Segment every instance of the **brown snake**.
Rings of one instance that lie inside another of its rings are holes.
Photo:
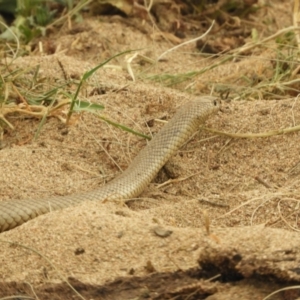
[[[216,97],[208,96],[204,96],[187,103],[180,108],[174,116],[154,137],[145,148],[140,151],[126,170],[120,175],[105,185],[95,190],[87,192],[64,196],[52,197],[44,199],[7,201],[0,202],[0,232],[6,231],[18,226],[40,215],[56,210],[75,205],[81,202],[89,200],[93,201],[116,200],[123,200],[137,197],[154,178],[158,172],[169,159],[200,126],[210,115],[218,110],[220,102]]]

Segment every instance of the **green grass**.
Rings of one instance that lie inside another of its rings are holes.
[[[16,68],[14,71],[9,71],[15,66],[13,65],[3,67],[1,71],[0,82],[0,127],[7,127],[14,129],[13,124],[9,122],[6,116],[10,114],[21,114],[35,117],[41,120],[36,131],[35,138],[38,138],[40,132],[48,117],[51,116],[56,116],[67,124],[74,113],[91,113],[95,114],[102,120],[115,127],[130,133],[137,135],[146,139],[151,138],[126,126],[113,121],[106,117],[104,117],[99,114],[105,107],[99,104],[91,103],[84,98],[81,93],[82,87],[88,83],[88,79],[98,70],[104,66],[113,59],[133,51],[129,50],[117,54],[111,57],[90,70],[84,73],[79,81],[67,81],[63,80],[59,83],[43,77],[39,73],[39,66],[33,68],[23,69]],[[64,119],[62,116],[62,109],[67,106],[69,110]],[[75,91],[70,89],[71,83],[76,86]]]

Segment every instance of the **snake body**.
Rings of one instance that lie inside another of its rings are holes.
[[[32,200],[0,201],[0,232],[6,231],[18,226],[40,215],[53,211],[76,205],[81,202],[89,200],[91,201],[122,200],[137,197],[154,178],[158,172],[169,159],[199,127],[210,115],[219,109],[219,102],[217,98],[210,96],[204,96],[187,103],[180,108],[174,116],[154,137],[145,148],[139,152],[130,165],[123,173],[105,185],[95,190],[71,195]]]

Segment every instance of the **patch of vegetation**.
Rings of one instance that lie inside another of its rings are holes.
[[[15,68],[11,65],[7,65],[3,66],[0,78],[0,133],[2,127],[8,127],[13,130],[14,127],[5,116],[17,113],[41,119],[35,137],[37,137],[48,116],[53,116],[58,118],[67,125],[74,112],[88,112],[97,114],[100,119],[114,126],[123,130],[150,140],[149,137],[132,129],[108,119],[98,114],[98,112],[104,109],[104,106],[95,103],[91,103],[82,95],[81,90],[84,85],[87,84],[87,80],[99,69],[115,58],[132,51],[126,51],[117,54],[111,57],[90,70],[84,73],[79,81],[65,80],[51,82],[49,78],[42,77],[39,73],[39,66],[25,70]],[[64,113],[62,108],[68,106],[68,112]],[[72,88],[73,84],[76,87],[75,92]]]
[[[193,93],[193,83],[201,78],[201,82],[206,92],[213,91],[221,96],[230,94],[231,98],[238,100],[247,98],[258,99],[280,99],[298,95],[300,80],[298,75],[300,71],[298,63],[298,57],[299,51],[296,41],[296,37],[298,28],[292,26],[283,29],[272,35],[264,39],[260,40],[256,38],[240,47],[231,50],[225,53],[213,54],[199,53],[198,55],[209,62],[203,69],[197,70],[192,70],[186,73],[172,74],[164,73],[157,75],[147,75],[146,78],[160,83],[166,86],[185,90]],[[203,76],[213,70],[217,71],[220,66],[224,66],[228,63],[234,64],[250,57],[257,60],[258,65],[262,65],[258,74],[255,67],[252,72],[244,72],[242,68],[239,73],[227,75],[222,82],[215,83]],[[265,52],[269,53],[267,57],[260,53]]]
[[[23,42],[26,43],[39,36],[44,36],[48,28],[71,17],[80,15],[80,10],[89,3],[92,1],[90,0],[86,0],[76,1],[76,5],[74,0],[17,0],[13,1],[9,0],[2,0],[0,3],[0,13],[2,17],[1,22],[7,26],[2,26],[2,32],[0,36],[0,39],[8,41],[12,41],[15,39],[14,34]]]

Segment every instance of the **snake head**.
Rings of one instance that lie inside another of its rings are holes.
[[[196,99],[197,105],[198,108],[199,106],[200,115],[199,113],[199,118],[205,119],[211,115],[211,114],[215,113],[220,110],[221,106],[221,99],[217,97],[213,96],[201,96]]]

